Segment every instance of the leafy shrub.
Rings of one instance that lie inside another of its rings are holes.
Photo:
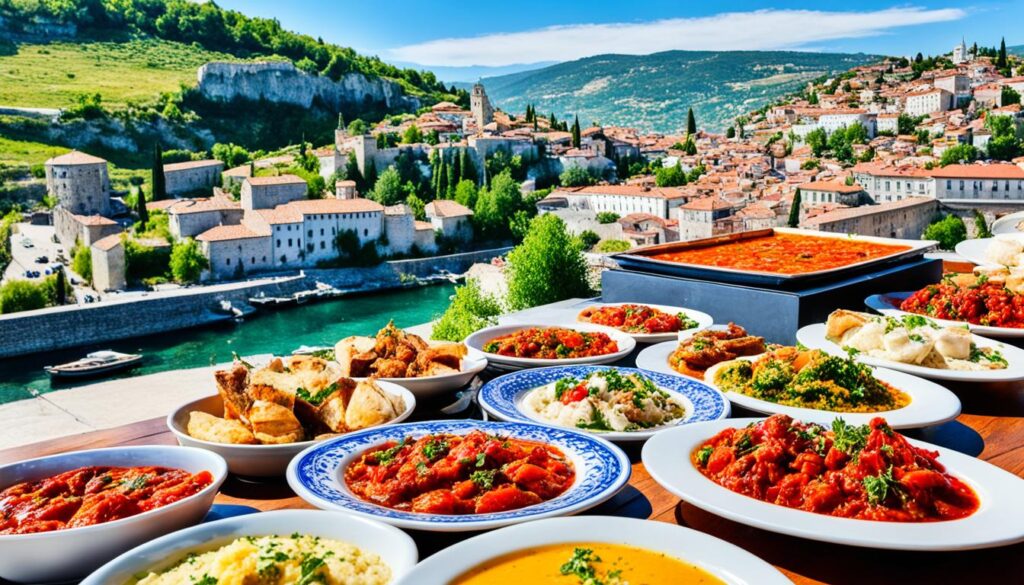
[[[633,247],[631,243],[625,240],[604,240],[597,244],[596,251],[600,253],[615,253],[627,251]]]
[[[588,280],[588,268],[582,252],[582,245],[579,240],[569,234],[563,221],[555,215],[547,214],[534,218],[522,243],[510,252],[507,271],[509,292],[508,304],[511,309],[518,310],[575,297],[588,297],[592,293]]]
[[[0,313],[6,314],[43,308],[47,306],[49,299],[45,286],[26,280],[16,279],[9,281],[0,287]]]
[[[967,239],[967,234],[966,227],[963,221],[960,217],[953,215],[948,215],[930,224],[925,230],[921,239],[930,240],[935,240],[939,242],[939,248],[946,250],[953,250],[957,244]]]
[[[71,250],[72,266],[72,270],[88,282],[92,282],[92,264],[91,251],[89,247],[76,243],[75,247]]]
[[[497,316],[501,314],[501,305],[498,300],[482,291],[477,281],[469,278],[464,285],[456,288],[455,293],[449,306],[446,310],[438,319],[433,328],[431,339],[460,342],[475,331],[496,324]]]
[[[173,245],[169,262],[171,274],[175,281],[184,284],[198,282],[203,270],[209,267],[208,259],[203,254],[198,243],[190,237],[177,242]]]
[[[594,247],[600,240],[600,236],[595,232],[591,230],[585,230],[578,236],[585,250],[588,250]]]
[[[605,211],[603,212],[597,212],[596,217],[597,221],[602,224],[608,224],[615,223],[620,217],[617,213]]]

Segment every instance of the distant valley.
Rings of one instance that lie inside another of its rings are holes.
[[[671,51],[641,56],[607,54],[554,65],[540,69],[486,78],[482,81],[493,103],[511,113],[523,112],[529,102],[541,113],[554,112],[560,119],[578,114],[583,125],[593,122],[609,125],[633,126],[648,131],[672,132],[684,127],[688,108],[693,106],[699,127],[720,131],[737,116],[761,106],[780,96],[800,89],[813,79],[877,60],[874,55],[774,51],[766,52],[745,51],[727,52],[693,51]]]

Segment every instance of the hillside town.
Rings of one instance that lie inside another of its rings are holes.
[[[33,217],[32,223],[52,223],[60,257],[79,258],[89,269],[83,280],[99,294],[131,288],[126,248],[164,251],[186,245],[199,254],[197,281],[213,282],[384,258],[418,257],[471,248],[486,235],[492,240],[511,237],[508,229],[487,233],[476,215],[487,205],[476,193],[491,186],[497,175],[507,175],[531,215],[549,213],[559,217],[597,253],[781,226],[836,232],[915,239],[941,214],[978,215],[989,221],[1024,205],[1024,159],[1021,155],[1023,77],[1016,60],[959,42],[945,57],[890,58],[807,84],[805,90],[742,116],[723,134],[699,129],[691,111],[686,129],[678,134],[646,134],[630,128],[563,121],[529,107],[523,115],[493,108],[482,84],[473,86],[468,108],[442,101],[415,114],[391,116],[372,126],[339,122],[333,144],[314,150],[302,149],[228,168],[213,158],[162,164],[159,194],[140,207],[112,193],[106,160],[75,150],[45,163],[47,192],[57,201],[50,217]],[[395,179],[409,195],[383,194],[383,174],[397,171]],[[428,183],[437,198],[427,203],[415,195],[414,180]],[[320,183],[289,172],[308,161]],[[466,195],[456,193],[467,180]],[[7,276],[22,277],[15,267]]]

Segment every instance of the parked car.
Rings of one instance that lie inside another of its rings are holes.
[[[35,259],[35,262],[39,264],[45,264],[49,263],[49,259],[48,257],[44,255],[45,256],[40,256]]]

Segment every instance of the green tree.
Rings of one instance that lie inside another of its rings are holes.
[[[692,156],[697,154],[697,148],[691,134],[687,139],[683,146],[682,150],[688,155]]]
[[[950,214],[930,224],[925,230],[922,239],[938,241],[940,249],[952,251],[957,244],[967,239],[967,232],[966,227],[962,219],[955,215]]]
[[[72,270],[88,282],[92,282],[92,262],[91,251],[89,247],[76,243],[75,247],[71,250],[72,266]]]
[[[978,209],[972,210],[976,233],[975,238],[991,238],[993,235],[983,214]]]
[[[672,187],[685,185],[687,181],[686,175],[682,168],[678,160],[676,164],[668,167],[662,166],[656,169],[655,174],[655,179],[657,187]]]
[[[795,228],[799,226],[799,221],[800,207],[802,203],[802,198],[800,189],[798,187],[795,191],[789,214],[787,223],[788,227]]]
[[[479,191],[474,212],[474,221],[482,233],[491,238],[503,238],[509,235],[509,224],[515,212],[522,208],[522,197],[519,185],[512,177],[510,172],[506,170],[493,178],[490,186]]]
[[[995,63],[997,68],[1002,69],[1006,68],[1008,64],[1007,49],[1006,50],[1005,38],[1002,38],[1001,41],[997,58]]]
[[[819,157],[823,155],[828,145],[828,136],[826,132],[823,128],[816,128],[808,133],[804,139],[805,143],[810,147],[812,152],[815,157]]]
[[[694,113],[692,107],[688,109],[687,120],[687,134],[692,135],[696,133],[697,129]]]
[[[530,213],[523,209],[520,209],[515,211],[509,222],[509,230],[516,241],[522,241],[528,233],[532,218]]]
[[[165,178],[163,170],[162,153],[162,149],[158,141],[154,146],[154,156],[153,165],[151,171],[151,184],[152,200],[157,201],[162,200],[166,198],[166,193]]]
[[[1001,98],[1000,102],[1002,106],[1006,106],[1021,103],[1021,95],[1012,86],[1004,85],[1001,90]]]
[[[365,121],[359,118],[357,118],[350,122],[347,128],[347,132],[349,136],[361,136],[367,134],[369,130],[369,127]]]
[[[317,76],[319,75],[319,68],[316,63],[307,57],[305,57],[295,63],[296,68],[310,75]]]
[[[916,119],[905,113],[901,113],[898,117],[897,122],[898,128],[897,133],[901,135],[910,135],[914,133],[918,123]]]
[[[633,246],[630,242],[625,240],[610,239],[608,240],[604,240],[598,243],[595,250],[600,253],[608,254],[624,252],[631,249]]]
[[[365,163],[365,174],[363,191],[367,192],[373,189],[378,179],[376,164],[373,160],[367,160]]]
[[[581,130],[579,122],[578,115],[576,115],[571,131],[572,139],[572,144],[574,148],[579,148],[581,145]]]
[[[811,105],[817,105],[819,104],[819,100],[817,92],[812,91],[809,95],[808,98],[808,104]]]
[[[735,127],[733,126],[729,126],[726,130],[726,138],[730,139],[735,138],[736,132]]]
[[[63,266],[59,266],[54,274],[55,284],[54,303],[59,306],[65,305],[67,298],[67,291],[68,285]]]
[[[445,312],[438,318],[432,330],[431,339],[438,340],[460,342],[474,332],[497,323],[497,317],[502,313],[501,304],[497,299],[483,292],[477,280],[469,278],[463,286],[456,287],[452,300]]]
[[[14,225],[21,222],[23,219],[22,215],[16,208],[7,212],[0,220],[0,273],[4,270],[10,262],[12,258],[12,253],[11,248],[14,231]]]
[[[43,308],[47,306],[48,298],[43,286],[39,285],[27,280],[13,279],[0,286],[0,313],[6,314]]]
[[[140,187],[137,189],[135,210],[138,216],[138,221],[141,226],[145,226],[149,220],[149,216],[146,204],[146,198],[144,190]]]
[[[940,166],[944,167],[951,164],[959,164],[972,162],[978,158],[978,151],[973,145],[965,144],[961,144],[956,146],[948,148],[944,151],[940,159]]]
[[[608,224],[615,223],[621,217],[616,213],[607,211],[597,212],[596,217],[597,221],[601,224]]]
[[[462,179],[467,179],[471,181],[475,184],[479,183],[479,178],[475,164],[469,150],[464,148],[460,152],[460,167]]]
[[[448,191],[448,179],[449,175],[447,157],[442,154],[439,158],[435,175],[433,178],[435,189],[434,199],[445,199]]]
[[[422,221],[426,219],[425,212],[425,207],[426,203],[415,194],[408,194],[405,202],[412,210],[416,220]]]
[[[559,176],[559,180],[562,186],[569,187],[575,187],[593,185],[597,183],[597,178],[586,168],[576,165],[569,165]]]
[[[208,260],[202,251],[198,242],[191,238],[186,238],[173,243],[169,264],[172,277],[177,282],[184,284],[194,283],[199,281],[203,270],[209,268]]]
[[[369,194],[369,198],[383,205],[388,206],[393,205],[401,201],[403,194],[401,176],[394,166],[390,166],[386,170],[382,172]]]
[[[592,293],[588,280],[588,270],[580,241],[569,234],[563,221],[552,213],[535,217],[522,243],[510,252],[507,270],[508,274],[508,304],[513,311],[576,297],[588,297]]]
[[[586,230],[580,233],[578,237],[582,245],[584,250],[589,250],[595,246],[600,240],[600,236],[595,232],[591,230]]]
[[[423,142],[423,134],[415,124],[411,124],[404,132],[402,136],[402,143],[407,144],[414,144]]]
[[[865,126],[858,122],[855,122],[845,128],[844,134],[845,140],[848,144],[866,144],[869,138],[867,130]]]
[[[456,202],[470,209],[474,209],[477,199],[478,190],[475,182],[468,179],[463,179],[457,184],[454,198]]]

